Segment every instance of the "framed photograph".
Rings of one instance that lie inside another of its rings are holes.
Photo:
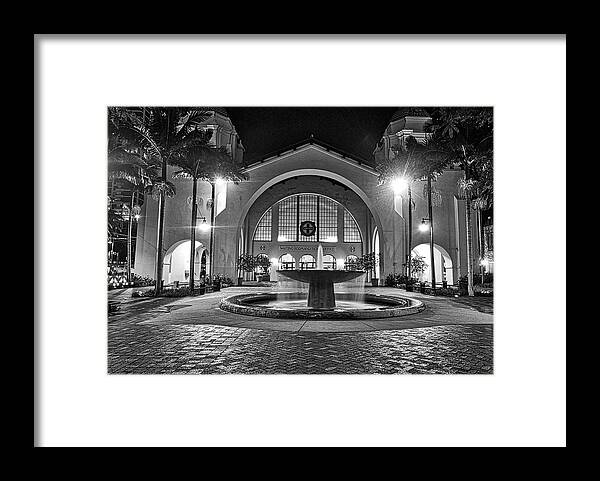
[[[36,275],[40,280],[35,328],[35,446],[566,446],[565,251],[565,137],[555,132],[566,120],[566,36],[271,36],[36,36],[34,41],[36,141],[35,164],[40,179],[36,195]],[[158,52],[170,59],[173,70],[149,68]],[[550,298],[543,280],[556,283]]]

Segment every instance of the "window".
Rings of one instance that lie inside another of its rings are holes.
[[[316,264],[315,259],[312,255],[308,254],[306,254],[301,257],[299,262],[301,271],[302,270],[307,269],[314,269],[316,268]]]
[[[199,128],[204,132],[210,132],[211,136],[208,141],[208,145],[215,146],[217,145],[217,132],[218,126],[216,125],[206,125]]]
[[[339,241],[342,233],[338,234],[338,212],[341,206],[338,202],[322,195],[314,194],[295,194],[278,202],[278,222],[276,242],[310,242],[335,243]],[[274,222],[272,208],[269,208],[258,223],[253,240],[261,242],[269,242],[274,241],[272,231]],[[354,218],[344,208],[344,242],[361,242],[361,236]]]
[[[279,259],[279,270],[284,270],[295,269],[295,261],[294,257],[290,254],[283,254]]]
[[[317,212],[318,200],[316,195],[305,194],[297,196],[299,213],[298,218],[299,223],[307,221],[313,222],[318,229],[319,225]],[[298,240],[306,242],[316,242],[318,239],[318,232],[316,232],[312,235],[304,235],[300,230],[299,232]],[[300,225],[298,223],[298,229],[300,229]]]
[[[282,200],[279,204],[279,217],[278,242],[295,241],[297,240],[298,229],[297,218],[297,196],[293,196]]]
[[[272,214],[272,210],[273,209],[269,208],[260,220],[257,226],[254,237],[254,241],[266,241],[271,242]]]
[[[338,203],[326,197],[319,197],[319,223],[318,227],[319,241],[324,242],[338,242],[337,227],[337,219]]]
[[[358,226],[356,222],[350,213],[346,210],[344,210],[344,231],[343,236],[344,242],[362,242],[360,232]]]
[[[323,267],[324,269],[328,269],[335,270],[336,268],[336,260],[334,256],[329,254],[323,256]]]
[[[358,257],[354,255],[348,255],[346,258],[345,264],[344,266],[346,270],[358,270]]]
[[[493,225],[487,225],[489,226],[484,226],[484,248],[485,252],[492,251],[493,251],[494,246],[493,245]]]

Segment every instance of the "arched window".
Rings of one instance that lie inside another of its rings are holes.
[[[273,209],[269,208],[262,217],[259,222],[256,229],[254,236],[254,241],[264,241],[271,242],[272,214],[272,210]]]
[[[264,213],[257,225],[253,237],[253,241],[262,242],[308,242],[333,243],[342,242],[362,243],[362,237],[356,220],[344,205],[326,196],[319,194],[306,193],[292,195],[281,200],[276,205],[277,219],[273,219],[273,211],[272,206]],[[273,223],[278,225],[276,233],[272,234]],[[343,220],[338,227],[338,217],[343,215]]]
[[[358,270],[358,257],[354,255],[348,255],[345,262],[344,266],[346,270]]]
[[[299,262],[300,264],[300,268],[301,270],[308,269],[314,269],[316,268],[316,264],[315,259],[311,254],[306,254],[301,257]]]
[[[323,267],[324,269],[328,269],[335,270],[336,268],[336,260],[334,256],[329,254],[323,256]]]
[[[344,221],[343,242],[362,242],[360,231],[356,222],[352,215],[346,210],[344,210]]]
[[[283,254],[279,259],[279,270],[282,270],[295,269],[295,261],[294,257],[290,254],[289,253],[287,254]]]

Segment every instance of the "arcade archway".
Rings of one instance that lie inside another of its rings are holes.
[[[164,257],[163,272],[163,280],[165,284],[170,284],[176,281],[181,283],[188,282],[189,278],[191,241],[187,240],[183,240],[173,244],[167,251]],[[199,281],[207,272],[208,257],[206,254],[206,249],[201,242],[195,241],[195,255],[194,278]]]
[[[434,243],[434,255],[436,279],[436,284],[446,281],[448,285],[453,285],[455,281],[453,271],[453,264],[450,256],[444,248]],[[422,272],[414,273],[415,277],[418,277],[420,281],[427,282],[431,282],[431,264],[430,245],[427,243],[422,243],[413,248],[411,254],[413,257],[418,256],[422,258],[426,265],[425,269]]]

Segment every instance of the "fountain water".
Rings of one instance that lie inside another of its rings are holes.
[[[321,244],[319,243],[317,251],[316,270],[323,270],[323,249]]]

